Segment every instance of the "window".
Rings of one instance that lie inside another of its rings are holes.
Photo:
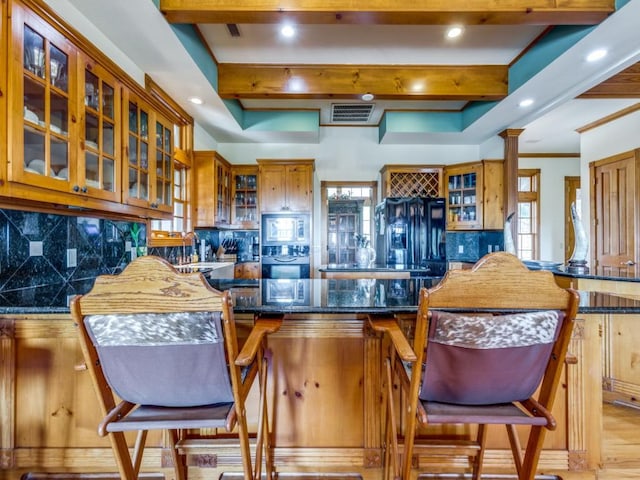
[[[174,158],[173,187],[173,218],[165,220],[151,220],[151,229],[156,236],[167,237],[181,236],[182,232],[190,232],[192,229],[192,224],[190,200],[189,190],[190,172],[189,166]]]
[[[147,240],[149,246],[177,246],[182,245],[182,233],[192,232],[191,179],[191,157],[189,153],[193,150],[193,119],[147,75],[145,75],[145,89],[166,109],[167,125],[163,131],[165,150],[164,161],[172,160],[173,172],[169,177],[173,182],[169,182],[165,175],[163,184],[166,188],[167,200],[173,201],[173,218],[165,220],[150,220],[149,225],[151,233]],[[167,145],[171,140],[173,144],[173,157],[166,155],[170,149]],[[169,175],[169,169],[165,168],[165,172]]]
[[[520,169],[518,172],[518,214],[517,237],[517,249],[519,257],[524,260],[530,260],[538,258],[539,252],[539,195],[540,173],[540,169]]]

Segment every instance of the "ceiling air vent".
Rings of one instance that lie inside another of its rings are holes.
[[[237,24],[226,24],[227,28],[229,32],[232,37],[240,37],[240,32],[238,27]]]
[[[347,123],[366,122],[368,121],[374,106],[374,104],[368,103],[366,104],[332,104],[331,119],[331,123]]]

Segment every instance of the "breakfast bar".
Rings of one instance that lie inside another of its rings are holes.
[[[370,313],[393,314],[409,336],[415,319],[419,288],[435,286],[440,278],[411,278],[391,279],[300,279],[294,284],[310,293],[301,298],[279,279],[256,280],[208,279],[213,288],[230,291],[235,299],[236,322],[250,327],[256,315],[285,314],[283,327],[267,340],[272,354],[269,402],[271,410],[274,460],[279,473],[347,474],[366,479],[381,479],[383,429],[381,411],[383,337],[369,329],[366,316]],[[16,479],[25,473],[62,472],[115,472],[107,440],[96,435],[97,409],[87,373],[77,369],[81,356],[67,306],[25,307],[0,308],[0,389],[8,400],[0,406],[2,467]],[[600,328],[609,316],[624,317],[640,314],[640,301],[627,299],[624,306],[615,303],[616,296],[594,292],[581,292],[581,305],[569,351],[571,355],[554,408],[559,427],[547,435],[539,467],[550,475],[571,472],[594,472],[600,460],[602,373]],[[238,470],[239,457],[206,446],[206,440],[190,453],[194,479]],[[510,473],[511,455],[502,431],[490,429],[485,465],[488,472]],[[167,469],[165,439],[160,435],[149,440],[155,448],[143,460],[143,472]],[[460,465],[441,463],[438,468],[445,472]],[[434,431],[435,439],[446,432]]]

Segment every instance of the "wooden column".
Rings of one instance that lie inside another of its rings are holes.
[[[504,140],[504,160],[503,169],[504,175],[503,179],[504,193],[504,215],[506,220],[507,216],[513,212],[517,213],[511,221],[513,239],[517,246],[517,228],[518,184],[518,138],[524,129],[507,129],[499,134]]]

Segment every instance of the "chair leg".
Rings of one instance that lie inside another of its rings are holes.
[[[512,453],[517,474],[519,479],[521,478],[523,465],[521,445],[517,433],[515,425],[505,425],[507,431]]]
[[[270,448],[269,433],[267,413],[266,390],[267,367],[265,361],[261,359],[259,367],[259,388],[260,392],[258,409],[260,420],[258,424],[256,443],[256,456],[254,466],[254,478],[259,479],[261,476],[262,460],[263,448],[265,459],[267,480],[271,480],[271,473]]]
[[[137,434],[134,448],[133,459],[133,467],[134,473],[137,479],[139,474],[142,461],[142,458],[145,446],[147,434],[148,432],[145,430],[139,430]]]
[[[177,443],[179,439],[178,430],[173,429],[167,431],[169,439],[170,448],[172,461],[174,465],[175,476],[175,480],[186,480],[187,476],[187,467],[184,461],[184,457],[178,453],[177,447]]]
[[[538,463],[547,429],[542,426],[532,426],[530,432],[523,460],[522,472],[520,473],[519,480],[534,480]]]
[[[477,454],[473,463],[472,480],[478,480],[482,477],[483,464],[487,435],[487,427],[483,424],[479,424],[478,427],[477,438],[477,442],[480,448],[479,452]]]
[[[387,406],[386,410],[387,418],[385,429],[385,467],[384,478],[389,480],[389,475],[393,470],[393,479],[399,479],[401,474],[400,469],[399,452],[397,436],[397,424],[395,416],[395,404],[393,396],[392,369],[391,361],[388,357],[386,360],[387,392],[386,396],[387,400]]]
[[[123,432],[113,432],[108,435],[119,471],[121,480],[137,480],[137,475],[134,470],[133,465],[125,436]]]

